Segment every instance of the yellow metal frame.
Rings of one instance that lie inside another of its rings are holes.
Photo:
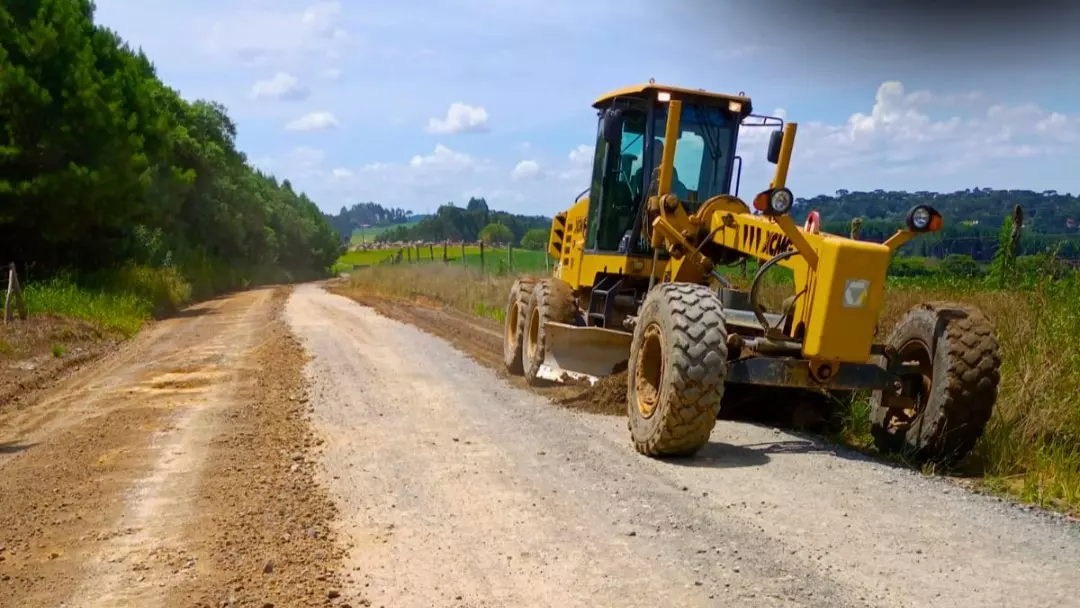
[[[791,250],[798,253],[777,263],[793,271],[796,297],[791,314],[791,338],[802,341],[802,355],[811,361],[811,369],[830,368],[841,362],[863,363],[869,359],[878,316],[882,305],[886,273],[893,253],[917,233],[902,229],[884,243],[870,243],[827,234],[815,234],[799,229],[788,215],[753,215],[750,205],[733,195],[718,195],[707,200],[691,215],[670,190],[681,117],[681,100],[671,99],[669,106],[657,193],[646,202],[649,220],[644,229],[653,249],[665,248],[671,259],[654,261],[640,256],[585,252],[589,198],[584,197],[554,219],[549,251],[560,261],[554,274],[576,289],[593,285],[598,274],[609,273],[646,277],[654,274],[660,281],[706,283],[715,263],[701,250],[706,241],[764,261]],[[786,122],[771,187],[759,196],[768,196],[772,190],[785,188],[798,125]],[[642,92],[646,87],[632,87],[608,95]]]

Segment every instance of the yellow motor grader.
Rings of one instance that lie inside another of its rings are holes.
[[[628,426],[635,449],[649,456],[694,454],[706,444],[717,419],[727,384],[798,388],[817,392],[870,391],[873,434],[880,449],[904,452],[923,461],[957,461],[970,451],[991,415],[999,380],[998,347],[992,326],[981,312],[963,305],[935,301],[915,306],[902,317],[883,344],[875,341],[891,254],[917,234],[941,229],[943,218],[933,207],[918,204],[907,213],[906,225],[881,244],[821,232],[819,221],[797,226],[790,214],[796,199],[785,183],[798,125],[752,113],[751,98],[650,83],[607,92],[594,103],[599,115],[590,187],[553,219],[548,250],[557,262],[552,277],[519,279],[508,294],[504,355],[506,368],[533,383],[571,378],[595,379],[626,370]],[[746,202],[737,196],[743,160],[735,153],[740,134],[753,127],[771,129],[766,159],[776,167],[771,185]],[[773,312],[761,303],[762,277],[774,266],[790,269],[795,291]],[[747,289],[736,289],[719,268],[756,259],[757,270]]]

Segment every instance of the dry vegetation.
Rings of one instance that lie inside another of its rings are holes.
[[[1080,315],[1076,315],[1080,291],[1074,277],[1056,281],[1030,282],[1019,288],[992,290],[972,283],[931,281],[890,284],[881,326],[883,336],[906,309],[920,301],[942,300],[966,302],[980,307],[996,326],[1003,360],[1002,380],[994,417],[974,453],[963,464],[960,473],[982,477],[987,487],[1041,506],[1074,513],[1080,510]],[[429,298],[460,311],[501,320],[512,276],[483,276],[459,267],[429,266],[374,267],[352,274],[350,286],[363,292],[406,299]],[[868,412],[864,397],[847,405],[846,411],[836,412],[845,424],[839,439],[860,449],[869,447]],[[764,294],[766,302],[780,300],[788,289],[784,284],[770,284]]]

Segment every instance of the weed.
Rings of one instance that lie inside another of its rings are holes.
[[[62,358],[67,351],[67,348],[63,344],[53,343],[50,348],[53,358]]]

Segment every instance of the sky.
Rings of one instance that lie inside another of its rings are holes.
[[[747,2],[672,0],[668,6],[644,0],[432,0],[357,1],[253,0],[96,0],[96,19],[148,54],[164,81],[188,99],[213,99],[226,105],[239,130],[238,143],[253,165],[290,181],[329,213],[361,200],[426,213],[449,201],[462,205],[472,196],[484,196],[493,209],[552,215],[587,187],[597,117],[591,103],[605,91],[647,81],[751,96],[756,112],[784,117],[799,124],[788,185],[799,198],[848,190],[890,189],[944,191],[980,187],[1080,193],[1080,74],[1075,67],[1080,41],[1053,28],[1072,19],[1034,22],[1013,11],[1008,23],[953,18],[903,19],[894,14],[857,15],[806,0],[795,10],[781,0]],[[767,132],[745,128],[740,136],[743,196],[768,187],[771,168],[764,160]]]

